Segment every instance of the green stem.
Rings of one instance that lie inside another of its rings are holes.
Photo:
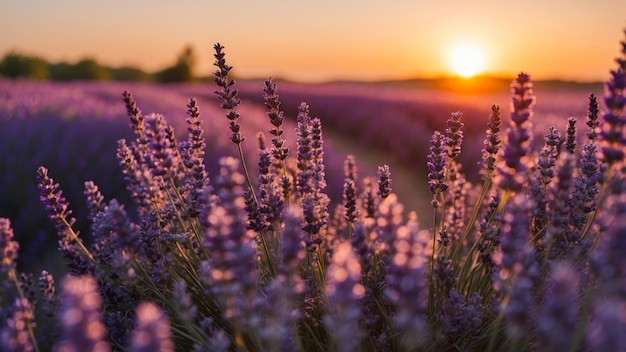
[[[269,265],[270,273],[273,278],[277,276],[277,271],[276,264],[271,255],[267,238],[265,231],[261,230],[259,234],[262,244],[263,249]],[[255,192],[245,160],[244,154],[242,148],[241,143],[237,143],[238,152],[246,180],[250,191],[258,208],[259,202]]]
[[[92,263],[97,265],[97,264],[94,258],[91,254],[90,252],[79,238],[78,235],[73,229],[65,217],[60,217],[60,218],[63,223],[67,228],[71,238],[76,242],[81,250],[89,259]]]
[[[469,235],[474,226],[474,224],[482,207],[482,204],[487,193],[490,188],[491,184],[491,171],[487,176],[481,190],[481,192],[473,210],[472,215],[468,223],[460,240],[457,244],[456,248],[451,258],[453,267],[455,266],[459,259],[463,244]],[[471,252],[475,247],[478,242],[477,240],[470,251]]]

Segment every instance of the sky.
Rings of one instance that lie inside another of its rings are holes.
[[[626,26],[626,0],[528,0],[524,1],[452,0],[318,0],[314,1],[280,0],[183,0],[177,1],[119,0],[97,1],[63,0],[0,0],[0,56],[13,50],[24,54],[40,56],[50,61],[77,61],[83,58],[95,58],[101,63],[113,66],[132,65],[152,72],[173,64],[185,45],[192,45],[197,55],[199,76],[213,73],[213,44],[217,42],[225,46],[226,58],[236,76],[260,78],[274,77],[301,81],[402,79],[420,77],[431,78],[455,73],[450,62],[456,46],[470,44],[478,48],[484,59],[484,73],[514,77],[520,71],[528,72],[535,79],[559,79],[581,81],[604,81],[615,66],[614,59],[619,56]]]

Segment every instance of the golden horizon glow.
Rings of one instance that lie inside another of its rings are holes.
[[[198,57],[196,75],[209,76],[214,72],[212,46],[217,41],[226,47],[227,60],[238,77],[254,78],[279,77],[291,80],[313,82],[336,80],[373,80],[431,78],[451,75],[466,76],[485,73],[513,78],[521,71],[527,72],[535,79],[555,79],[597,82],[607,80],[610,70],[615,68],[614,58],[620,55],[620,41],[624,39],[622,31],[625,25],[626,2],[622,0],[606,0],[599,2],[573,2],[564,8],[562,3],[528,0],[523,7],[496,0],[422,2],[399,0],[392,3],[324,0],[305,2],[270,0],[262,2],[246,0],[220,3],[218,16],[214,2],[193,0],[180,4],[162,0],[88,2],[31,0],[0,2],[0,56],[12,51],[43,58],[51,62],[76,62],[87,56],[109,66],[134,66],[149,72],[156,72],[173,64],[181,50],[188,45],[194,46]],[[453,69],[450,56],[467,59],[467,54],[451,54],[452,46],[472,42],[481,49],[485,62],[481,69],[467,61],[464,68]]]
[[[472,43],[461,43],[454,46],[450,52],[449,57],[451,67],[454,73],[464,78],[470,78],[485,72],[486,66],[486,60],[484,50],[477,45]]]

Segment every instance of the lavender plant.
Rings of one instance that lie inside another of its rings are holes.
[[[134,207],[107,198],[94,181],[83,183],[89,229],[77,232],[71,206],[46,167],[35,170],[40,199],[58,235],[58,246],[70,271],[57,291],[53,275],[41,271],[37,295],[33,276],[20,272],[16,264],[18,247],[9,220],[0,217],[0,283],[3,287],[0,338],[8,350],[78,350],[187,351],[476,351],[557,350],[588,351],[623,347],[624,311],[626,300],[623,230],[626,211],[624,168],[624,58],[607,84],[606,110],[601,121],[595,96],[589,96],[586,141],[579,142],[574,119],[567,119],[565,134],[549,127],[541,150],[532,149],[534,93],[529,75],[522,73],[512,82],[510,128],[501,136],[502,115],[498,105],[490,108],[482,160],[482,183],[474,184],[462,173],[464,126],[461,113],[452,113],[444,132],[434,131],[428,157],[428,185],[432,195],[433,227],[425,230],[414,211],[405,219],[404,207],[391,185],[391,167],[379,166],[376,185],[373,177],[365,177],[360,189],[354,155],[346,157],[343,191],[332,195],[327,188],[323,120],[313,116],[307,103],[298,104],[295,130],[289,134],[275,83],[268,79],[263,87],[271,144],[269,148],[260,134],[255,151],[260,158],[254,171],[244,157],[246,115],[241,112],[236,81],[230,79],[223,46],[215,44],[217,94],[227,118],[236,157],[222,157],[215,172],[207,170],[209,155],[198,99],[188,99],[184,124],[187,134],[181,138],[163,114],[143,114],[131,92],[122,93],[133,136],[118,142],[116,156]],[[51,314],[60,327],[51,335],[36,318],[40,314]],[[286,146],[290,138],[296,142],[294,156]]]

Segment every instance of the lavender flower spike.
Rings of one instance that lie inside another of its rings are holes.
[[[0,275],[2,275],[6,272],[15,272],[15,259],[17,259],[19,245],[17,241],[13,240],[14,235],[10,220],[5,218],[0,218]]]
[[[42,166],[37,169],[37,176],[38,186],[41,193],[40,199],[44,205],[50,219],[54,224],[58,234],[63,241],[70,242],[73,240],[72,236],[68,229],[70,227],[77,221],[71,216],[72,212],[69,208],[69,204],[63,196],[58,183],[54,183],[54,180],[48,176],[48,169]]]
[[[246,139],[240,134],[240,126],[237,121],[240,115],[235,109],[239,105],[240,101],[237,97],[238,89],[232,89],[236,81],[229,79],[228,74],[232,67],[226,64],[225,58],[225,54],[222,50],[225,48],[218,43],[214,45],[215,53],[214,55],[216,60],[214,64],[218,69],[215,73],[215,81],[221,89],[215,92],[219,96],[222,101],[221,107],[229,112],[225,115],[230,121],[230,129],[232,133],[230,140],[238,145]]]
[[[332,262],[327,272],[327,285],[326,289],[328,300],[331,305],[331,315],[325,317],[337,347],[336,351],[356,351],[359,341],[359,321],[362,313],[361,312],[359,301],[364,295],[366,289],[360,284],[361,276],[361,266],[358,259],[355,254],[349,241],[343,241],[338,244],[333,255]]]
[[[35,326],[35,318],[32,307],[28,299],[23,298],[15,300],[13,316],[6,320],[6,326],[1,330],[0,341],[1,343],[7,351],[17,351],[30,352],[35,350],[31,338],[32,330]]]
[[[110,347],[105,339],[106,333],[106,328],[100,319],[101,305],[101,299],[95,278],[88,276],[79,277],[67,275],[62,283],[62,303],[61,312],[59,316],[59,322],[62,327],[62,336],[60,341],[54,346],[53,351],[58,352],[66,352],[71,351],[76,352],[83,351],[106,352],[110,351]]]
[[[535,101],[529,75],[521,72],[511,86],[512,96],[511,126],[507,132],[508,140],[505,146],[503,156],[505,163],[504,167],[499,168],[500,180],[500,189],[516,192],[523,187],[529,166],[528,158],[529,146],[529,142],[532,136],[530,128],[531,124],[529,120],[532,115],[532,106]]]
[[[285,142],[282,137],[284,131],[282,127],[284,119],[284,113],[280,109],[280,102],[278,99],[276,84],[274,84],[271,78],[265,81],[263,90],[265,94],[264,95],[265,107],[270,110],[267,113],[271,123],[275,127],[269,132],[273,136],[272,141],[272,147],[271,152],[276,162],[276,167],[282,167],[281,164],[287,157],[288,153],[288,148],[284,146]]]
[[[445,131],[446,137],[446,144],[448,148],[447,153],[448,157],[452,159],[456,158],[460,154],[461,150],[461,146],[463,139],[463,133],[462,129],[464,125],[464,123],[460,121],[462,114],[461,112],[453,112],[447,122],[447,127]]]
[[[558,352],[565,350],[571,350],[577,323],[577,304],[578,282],[577,274],[570,265],[563,262],[557,264],[552,270],[550,277],[550,286],[545,296],[544,305],[540,312],[537,329],[540,343],[542,350]]]
[[[123,91],[123,99],[126,105],[127,113],[129,117],[131,122],[130,126],[134,131],[137,136],[142,137],[144,132],[144,117],[141,111],[138,107],[132,95],[129,91]]]
[[[604,120],[600,127],[599,137],[603,143],[601,149],[605,162],[610,165],[624,160],[626,141],[624,130],[626,123],[626,117],[623,113],[626,105],[626,49],[622,41],[622,53],[625,56],[616,60],[619,65],[617,69],[611,71],[611,78],[605,83],[605,100],[606,110],[603,116]]]
[[[516,194],[504,208],[500,252],[494,254],[494,259],[500,267],[499,276],[494,277],[496,290],[505,292],[509,298],[503,309],[504,318],[507,324],[507,334],[515,340],[523,338],[524,334],[534,323],[534,300],[533,293],[535,280],[538,274],[538,270],[536,262],[536,254],[534,248],[529,245],[530,237],[530,211],[532,207],[532,201],[524,194]]]
[[[388,165],[378,166],[378,187],[379,185],[378,195],[384,198],[388,197],[391,192],[391,183],[392,185],[391,173]]]
[[[428,175],[429,183],[428,181],[429,188],[433,196],[432,204],[434,208],[438,208],[440,204],[438,197],[438,195],[448,189],[448,183],[444,182],[445,176],[446,158],[444,146],[444,136],[439,131],[435,131],[431,139],[430,153],[428,156]]]
[[[408,346],[415,347],[415,345],[424,342],[428,333],[427,324],[427,313],[428,289],[427,274],[431,250],[429,231],[419,231],[417,221],[411,221],[407,225],[399,227],[396,231],[391,249],[392,255],[389,266],[389,270],[386,280],[388,287],[386,293],[391,303],[395,308],[395,325],[398,330],[403,332],[404,343]]]
[[[495,168],[496,156],[502,144],[500,133],[502,122],[499,105],[492,105],[492,111],[489,118],[488,128],[486,134],[487,134],[482,152],[482,165],[486,173],[492,172]]]
[[[592,93],[589,97],[588,118],[586,124],[590,129],[585,133],[591,143],[594,142],[597,137],[599,125],[598,116],[599,112],[597,100],[596,96]]]
[[[141,302],[136,310],[137,318],[137,326],[132,336],[131,343],[131,351],[136,352],[148,352],[153,351],[170,352],[174,351],[174,345],[171,339],[171,332],[168,318],[154,303],[148,302]]]

